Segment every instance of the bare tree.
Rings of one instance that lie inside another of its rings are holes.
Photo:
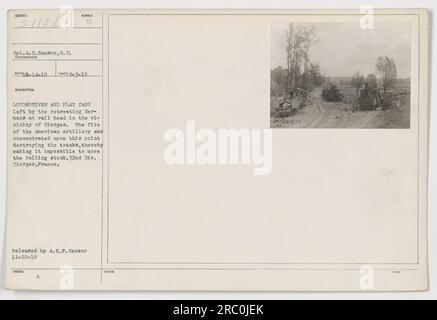
[[[316,35],[316,31],[314,27],[308,28],[297,26],[292,23],[291,22],[286,30],[286,37],[287,77],[285,88],[287,93],[291,87],[298,87],[302,68],[304,69],[303,74],[307,77],[310,63],[309,54],[310,47],[317,41]]]
[[[303,45],[304,63],[303,84],[304,88],[308,88],[310,86],[309,83],[309,70],[312,65],[311,66],[309,55],[310,57],[309,51],[312,45],[318,42],[319,40],[316,34],[316,30],[314,26],[309,27],[311,28],[305,28],[303,31]]]
[[[376,70],[381,79],[384,92],[389,88],[392,87],[397,78],[397,69],[395,63],[393,59],[386,56],[384,57],[379,57],[376,66]]]
[[[287,93],[289,90],[291,73],[291,69],[293,49],[294,26],[291,22],[290,23],[287,30],[285,31],[286,35],[287,44],[286,48],[287,60],[287,65],[286,69],[287,71],[287,75],[285,85],[285,92]]]
[[[298,31],[294,24],[290,23],[286,32],[287,44],[286,48],[287,60],[287,76],[285,90],[287,93],[291,87],[291,81],[293,77],[293,73],[295,73],[295,66],[297,58],[296,42]]]

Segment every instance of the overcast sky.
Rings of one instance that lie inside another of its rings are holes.
[[[295,25],[309,26],[314,25],[316,29],[319,40],[312,48],[310,54],[311,61],[319,63],[321,68],[325,71],[327,76],[352,76],[357,70],[366,75],[375,72],[375,65],[379,56],[387,56],[394,59],[398,72],[398,78],[410,78],[410,54],[411,29],[409,23],[384,22],[376,23],[374,30],[364,30],[356,23],[333,23],[300,23]],[[286,65],[285,42],[285,31],[289,23],[272,23],[271,43],[272,47],[271,54],[271,68]]]

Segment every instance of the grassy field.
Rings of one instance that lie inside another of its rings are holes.
[[[391,108],[366,111],[361,110],[357,112],[354,106],[357,106],[357,92],[355,88],[348,86],[342,86],[338,88],[342,91],[344,97],[343,101],[334,103],[332,102],[327,102],[323,99],[319,99],[321,92],[321,87],[315,88],[310,95],[314,98],[310,98],[306,106],[287,117],[280,117],[275,110],[282,98],[280,97],[272,96],[270,101],[271,105],[271,127],[308,127],[313,126],[321,128],[325,127],[338,128],[410,128],[410,99],[409,88],[396,88],[394,91],[399,103]]]
[[[400,105],[398,109],[391,109],[384,111],[381,117],[380,124],[379,122],[378,127],[383,128],[410,128],[410,94],[407,94],[399,96]]]

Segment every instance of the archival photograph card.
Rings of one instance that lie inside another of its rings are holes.
[[[427,235],[428,85],[428,12],[424,9],[267,10],[135,10],[62,8],[50,10],[10,10],[8,17],[8,139],[6,287],[15,290],[141,290],[240,291],[410,291],[428,289]]]

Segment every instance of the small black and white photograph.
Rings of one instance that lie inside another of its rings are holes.
[[[271,128],[389,128],[406,129],[410,128],[411,24],[404,22],[375,22],[371,28],[364,28],[357,22],[318,22],[312,23],[274,22],[271,26],[270,112]]]

